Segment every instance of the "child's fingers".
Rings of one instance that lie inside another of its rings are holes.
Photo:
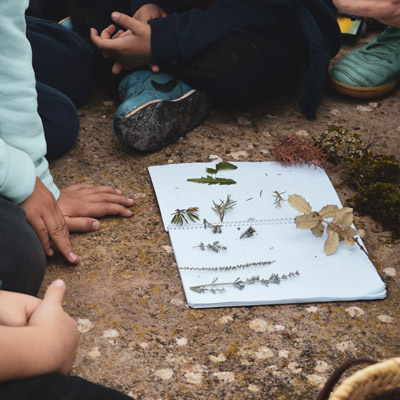
[[[123,27],[132,31],[133,32],[139,32],[143,29],[143,25],[147,25],[135,18],[128,16],[128,15],[116,12],[112,12],[112,19],[116,22]]]
[[[99,230],[100,226],[100,222],[97,220],[92,218],[84,217],[66,217],[66,221],[69,229],[72,232],[81,232],[83,233],[95,231]]]
[[[52,284],[47,288],[43,301],[56,303],[57,304],[61,305],[63,300],[66,288],[65,283],[60,279],[55,280],[57,281],[52,282]]]

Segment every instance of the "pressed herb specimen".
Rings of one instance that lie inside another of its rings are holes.
[[[207,292],[216,293],[221,293],[225,291],[224,286],[232,286],[240,290],[244,289],[248,285],[259,283],[267,287],[271,284],[280,284],[284,280],[295,277],[299,275],[298,271],[294,272],[290,272],[288,275],[284,274],[280,276],[277,274],[273,274],[267,279],[262,279],[257,275],[251,277],[245,280],[238,277],[235,281],[231,282],[218,283],[218,278],[213,279],[213,281],[209,284],[200,285],[196,286],[191,286],[190,289],[198,293],[203,293]]]
[[[205,229],[210,228],[211,228],[213,233],[222,233],[222,225],[214,224],[216,225],[209,223],[205,218],[203,221],[204,227]]]
[[[211,209],[218,213],[220,218],[220,220],[222,223],[226,212],[231,209],[236,205],[237,201],[235,201],[231,200],[231,195],[229,194],[224,202],[222,199],[219,204],[218,204],[213,201],[214,207]]]
[[[319,212],[313,211],[309,203],[301,195],[290,195],[288,199],[290,205],[303,214],[295,218],[297,228],[302,229],[310,229],[315,236],[321,237],[325,230],[325,224],[328,236],[325,242],[324,250],[327,255],[333,254],[337,249],[340,241],[344,241],[347,245],[352,246],[355,244],[370,258],[364,247],[361,245],[356,237],[357,233],[351,226],[353,222],[353,209],[346,207],[340,209],[335,205],[325,205]]]
[[[254,235],[255,232],[256,234],[256,230],[250,226],[249,226],[246,231],[245,231],[240,235],[240,239],[247,237],[250,237]]]
[[[280,208],[282,204],[282,202],[287,201],[281,196],[287,192],[278,192],[276,189],[273,193],[274,200],[274,204],[276,208]]]
[[[309,143],[295,135],[290,136],[280,136],[273,150],[273,160],[281,162],[282,165],[289,165],[298,163],[303,164],[312,165],[316,167],[322,167],[328,164],[327,162],[328,156],[322,149]]]
[[[227,185],[236,184],[236,181],[235,181],[231,179],[223,178],[212,177],[211,175],[207,175],[207,177],[206,177],[187,179],[188,182],[200,183],[204,184],[213,185],[219,184],[220,185]]]
[[[211,244],[208,244],[206,245],[202,242],[197,246],[194,247],[198,247],[203,251],[207,249],[213,251],[217,253],[221,250],[227,250],[227,247],[220,244],[219,241],[215,241]]]
[[[199,220],[198,212],[199,208],[197,207],[191,207],[187,209],[177,209],[176,208],[175,213],[172,213],[173,217],[171,221],[172,224],[176,224],[181,226],[185,223],[186,224],[189,222],[188,219],[193,222],[196,222],[196,220]]]
[[[230,266],[205,267],[180,267],[179,269],[183,270],[200,271],[229,271],[239,269],[243,269],[248,268],[254,266],[263,266],[270,265],[276,262],[276,260],[271,260],[273,261],[265,261],[253,262],[249,263]]]
[[[228,162],[221,162],[217,164],[216,165],[215,169],[211,168],[207,168],[206,171],[207,173],[212,174],[217,174],[219,171],[224,170],[236,170],[238,167]]]

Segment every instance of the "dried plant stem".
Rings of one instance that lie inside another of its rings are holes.
[[[326,223],[332,230],[345,237],[349,240],[354,242],[366,255],[371,262],[373,263],[373,261],[366,250],[361,244],[356,237],[354,237],[343,230],[337,225],[322,218],[321,221],[322,222]]]
[[[262,279],[257,275],[247,279],[243,280],[239,278],[232,282],[217,283],[218,278],[216,278],[209,284],[200,285],[196,286],[191,286],[190,289],[198,293],[203,293],[207,292],[218,293],[224,292],[226,290],[222,286],[232,286],[240,290],[244,289],[246,285],[250,285],[255,283],[259,283],[267,287],[271,284],[280,284],[282,280],[286,280],[299,275],[298,271],[294,272],[290,272],[288,275],[284,274],[280,276],[277,274],[271,274],[270,278],[266,279]]]
[[[236,265],[232,266],[228,266],[208,267],[180,267],[179,269],[183,270],[200,271],[227,271],[239,269],[243,269],[248,268],[254,266],[261,266],[270,265],[276,262],[276,260],[271,260],[273,261],[264,261],[254,262],[243,264]]]

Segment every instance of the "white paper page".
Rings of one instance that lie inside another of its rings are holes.
[[[286,199],[289,194],[300,194],[317,210],[328,204],[340,205],[340,201],[327,175],[322,169],[305,166],[282,167],[280,163],[274,162],[232,162],[238,169],[221,171],[214,176],[233,179],[238,183],[233,185],[211,185],[187,182],[188,178],[199,178],[207,175],[206,168],[215,167],[215,163],[199,163],[175,164],[149,167],[149,170],[160,208],[165,229],[168,230],[175,209],[186,209],[190,207],[199,207],[200,222],[204,219],[212,223],[219,223],[218,215],[212,209],[214,200],[217,204],[221,200],[225,200],[228,194],[238,203],[233,210],[227,212],[224,219],[225,223],[233,221],[247,221],[248,219],[293,218],[298,215],[297,211],[284,202],[281,208],[275,208],[273,191],[286,192],[282,196]]]
[[[370,260],[357,246],[351,247],[341,243],[337,252],[327,257],[323,250],[325,237],[317,238],[310,231],[297,229],[293,219],[299,213],[285,201],[278,208],[274,203],[273,191],[279,191],[286,200],[289,194],[301,194],[316,211],[328,204],[335,204],[341,207],[340,201],[326,173],[320,168],[301,166],[282,167],[280,163],[270,162],[257,163],[235,162],[237,170],[220,171],[216,176],[233,179],[238,183],[234,185],[209,185],[187,182],[188,178],[199,178],[207,175],[206,167],[215,167],[215,163],[174,164],[149,168],[150,173],[159,204],[165,228],[169,231],[172,245],[188,303],[191,307],[208,307],[346,300],[369,299],[380,299],[386,296],[385,286]],[[241,290],[226,285],[224,293],[195,293],[189,287],[211,283],[217,276],[219,282],[232,282],[239,277],[244,280],[255,275],[268,279],[271,273],[287,274],[298,270],[300,275],[282,282],[282,284],[266,287],[260,284],[253,284]],[[218,214],[212,210],[213,204],[225,199],[228,193],[237,204],[226,213],[222,226],[222,234],[215,234],[209,229],[204,229],[203,218],[214,224],[221,224]],[[199,222],[181,226],[171,225],[172,215],[177,208],[183,209],[199,206]],[[227,271],[194,271],[181,268],[212,268],[274,260],[274,264]],[[216,241],[229,248],[218,253],[198,247],[202,241],[205,245]],[[249,238],[240,239],[240,235],[250,226],[256,230],[256,234]]]

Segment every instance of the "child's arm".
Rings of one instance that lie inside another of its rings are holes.
[[[56,372],[67,374],[71,372],[77,349],[77,329],[76,322],[65,313],[61,305],[65,290],[64,281],[58,280],[51,284],[47,290],[44,298],[32,314],[27,326],[19,327],[0,326],[0,381],[4,381],[25,378]]]

